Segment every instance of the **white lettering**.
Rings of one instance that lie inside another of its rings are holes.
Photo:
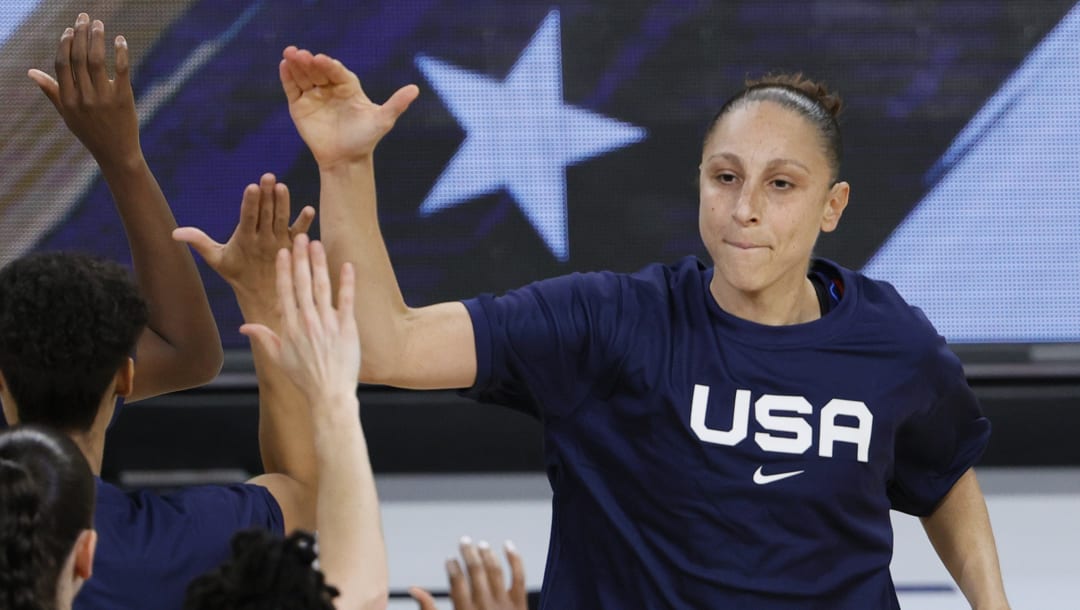
[[[833,457],[833,444],[838,441],[852,443],[857,445],[857,456],[859,461],[867,463],[871,439],[873,416],[864,402],[839,399],[833,399],[821,410],[821,427],[819,445],[819,456],[824,457]],[[841,416],[855,417],[859,421],[856,427],[836,424],[836,419]]]
[[[804,418],[780,415],[776,413],[793,413],[807,415],[812,413],[814,407],[802,396],[786,396],[765,394],[755,402],[755,417],[759,424],[769,432],[757,432],[754,438],[759,447],[766,451],[794,454],[803,454],[813,445],[813,429]],[[787,432],[795,437],[774,435],[770,432]]]
[[[710,443],[731,446],[736,445],[746,438],[751,392],[747,390],[736,390],[735,401],[731,429],[726,431],[708,428],[705,421],[708,407],[709,386],[695,384],[692,401],[691,418],[691,427],[700,440]]]
[[[764,451],[791,454],[804,454],[813,446],[814,430],[808,418],[813,412],[813,406],[802,396],[764,394],[755,403],[755,419],[763,430],[754,434],[755,443]],[[868,462],[874,416],[864,402],[834,398],[827,403],[820,413],[819,456],[827,458],[834,457],[834,445],[840,441],[856,445],[858,462]],[[751,391],[743,389],[736,389],[730,430],[709,428],[706,423],[710,386],[695,384],[692,398],[690,427],[702,442],[734,447],[747,438]],[[849,417],[857,420],[854,425],[837,423],[839,417]]]

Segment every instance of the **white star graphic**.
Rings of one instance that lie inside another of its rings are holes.
[[[546,18],[503,82],[426,56],[417,56],[416,64],[466,132],[466,138],[419,209],[422,215],[429,215],[483,195],[506,189],[555,257],[562,262],[569,258],[565,167],[644,139],[646,130],[563,103],[559,12],[551,11]]]

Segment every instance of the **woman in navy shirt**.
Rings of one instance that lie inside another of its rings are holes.
[[[552,535],[540,607],[561,610],[580,608],[897,608],[897,599],[889,571],[893,540],[888,511],[893,508],[921,516],[934,547],[970,602],[976,608],[1007,608],[985,503],[971,468],[981,454],[990,432],[956,359],[919,310],[906,304],[889,285],[811,256],[818,235],[838,227],[851,187],[840,179],[839,99],[817,83],[790,74],[752,83],[721,107],[705,136],[699,178],[701,236],[714,264],[710,267],[691,257],[670,265],[651,265],[634,274],[588,273],[550,279],[501,295],[415,308],[405,305],[378,230],[372,160],[374,147],[419,92],[405,86],[381,106],[370,103],[353,74],[337,61],[290,47],[284,54],[281,75],[295,124],[319,164],[324,237],[332,266],[352,261],[359,277],[356,313],[365,354],[361,380],[408,388],[466,388],[467,395],[534,413],[545,425],[545,458],[554,494]]]

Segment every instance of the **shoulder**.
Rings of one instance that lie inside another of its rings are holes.
[[[202,485],[183,488],[169,493],[157,493],[147,490],[125,491],[109,483],[99,480],[95,527],[115,532],[123,529],[159,532],[163,533],[195,522],[204,523],[207,528],[231,531],[245,527],[263,527],[281,531],[276,525],[281,522],[280,508],[271,493],[265,487],[244,483],[224,485]]]
[[[914,360],[924,368],[928,369],[938,367],[946,363],[953,364],[956,358],[948,348],[945,340],[920,308],[907,302],[894,286],[888,282],[868,277],[859,272],[844,268],[829,261],[818,261],[814,264],[828,264],[838,270],[846,285],[856,286],[858,303],[855,324],[873,330],[869,334],[886,345],[892,345],[899,355],[903,354]]]
[[[622,309],[625,305],[639,305],[666,303],[675,295],[688,290],[700,289],[702,276],[705,272],[705,266],[693,256],[669,265],[654,263],[632,273],[605,271],[576,272],[537,281],[499,295],[486,294],[464,301],[471,312],[478,308],[488,308],[495,302],[501,307],[529,308],[536,307],[545,310],[579,309],[598,310]]]

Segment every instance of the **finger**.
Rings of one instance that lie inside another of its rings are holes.
[[[190,245],[210,266],[216,270],[217,266],[221,259],[221,250],[223,246],[209,237],[206,233],[199,229],[194,227],[181,227],[173,230],[172,237],[175,241],[186,243]]]
[[[74,28],[66,28],[61,38],[54,64],[61,100],[64,106],[73,106],[77,98],[77,91],[71,63],[71,57],[75,35]]]
[[[279,77],[288,102],[292,103],[300,98],[302,91],[296,82],[289,67],[289,61],[283,58],[279,64]]]
[[[475,608],[467,581],[460,564],[456,558],[448,558],[445,565],[450,586],[450,596],[455,610],[474,610]]]
[[[327,260],[325,251],[321,242],[317,241],[311,241],[309,246],[309,250],[314,299],[320,317],[323,321],[323,325],[336,324],[336,319],[332,301],[332,289],[329,277]]]
[[[115,57],[115,68],[116,72],[114,84],[117,89],[122,93],[127,94],[131,93],[132,89],[130,78],[130,58],[128,45],[125,37],[121,35],[116,37],[114,41]]]
[[[505,554],[511,570],[511,586],[509,590],[510,599],[515,608],[521,608],[523,609],[527,607],[527,591],[525,577],[524,563],[513,542],[508,540],[504,544]]]
[[[312,68],[309,72],[309,76],[315,85],[320,86],[324,86],[330,84],[330,80],[325,70],[316,66],[323,66],[334,61],[333,58],[321,53],[314,56],[311,63]]]
[[[273,188],[272,196],[273,198],[273,231],[275,235],[287,236],[289,232],[290,204],[290,195],[287,186],[283,183],[278,182]]]
[[[314,73],[320,73],[318,78],[323,79],[330,85],[353,84],[363,93],[358,77],[352,72],[341,62],[328,56],[320,54],[319,56],[312,58],[311,65],[307,68]]]
[[[93,85],[97,91],[104,92],[109,83],[108,73],[106,68],[105,45],[105,33],[103,21],[95,20],[90,25],[88,36],[88,61],[87,70]]]
[[[259,220],[261,188],[255,184],[250,184],[245,187],[242,198],[240,210],[240,216],[237,227],[234,233],[254,234],[257,229]]]
[[[297,218],[289,230],[290,239],[301,233],[306,234],[309,230],[313,222],[316,215],[315,209],[311,206],[305,206],[298,215]]]
[[[491,588],[481,557],[471,539],[464,537],[460,543],[460,552],[464,559],[473,598],[478,606],[482,608],[489,608],[492,604]]]
[[[260,346],[276,364],[281,362],[281,339],[275,332],[265,325],[252,323],[246,323],[241,326],[239,330],[241,334],[248,336],[254,346]]]
[[[90,31],[89,16],[84,13],[80,13],[75,24],[71,55],[71,65],[77,91],[83,100],[90,100],[93,96],[93,86],[88,67],[88,58]]]
[[[28,75],[39,87],[54,106],[59,110],[60,108],[59,86],[56,80],[46,73],[36,69],[29,69]]]
[[[401,88],[392,95],[381,107],[381,112],[387,114],[391,120],[396,121],[399,116],[404,113],[411,104],[419,96],[419,89],[416,85],[410,84]]]
[[[418,602],[420,610],[438,610],[435,600],[432,595],[425,590],[414,586],[409,589],[410,596]]]
[[[308,91],[316,86],[309,73],[308,64],[310,64],[313,56],[308,50],[300,49],[296,53],[293,59],[289,62],[288,66],[292,74],[295,81],[302,91]]]
[[[492,551],[489,544],[485,541],[481,541],[478,545],[478,550],[490,589],[491,596],[495,599],[499,599],[505,597],[504,581],[505,581],[502,569],[498,559]]]
[[[297,309],[304,323],[305,332],[316,326],[319,319],[312,292],[312,277],[309,251],[308,247],[310,242],[306,235],[301,235],[293,243],[293,264],[292,275]]]
[[[298,328],[298,316],[296,300],[293,283],[292,256],[288,248],[280,248],[275,262],[276,270],[276,286],[278,298],[281,309],[282,321],[284,332],[295,332]]]
[[[259,197],[259,209],[257,231],[265,232],[269,235],[272,234],[274,217],[274,186],[276,182],[275,176],[270,173],[266,173],[260,178],[259,187],[260,192]]]

